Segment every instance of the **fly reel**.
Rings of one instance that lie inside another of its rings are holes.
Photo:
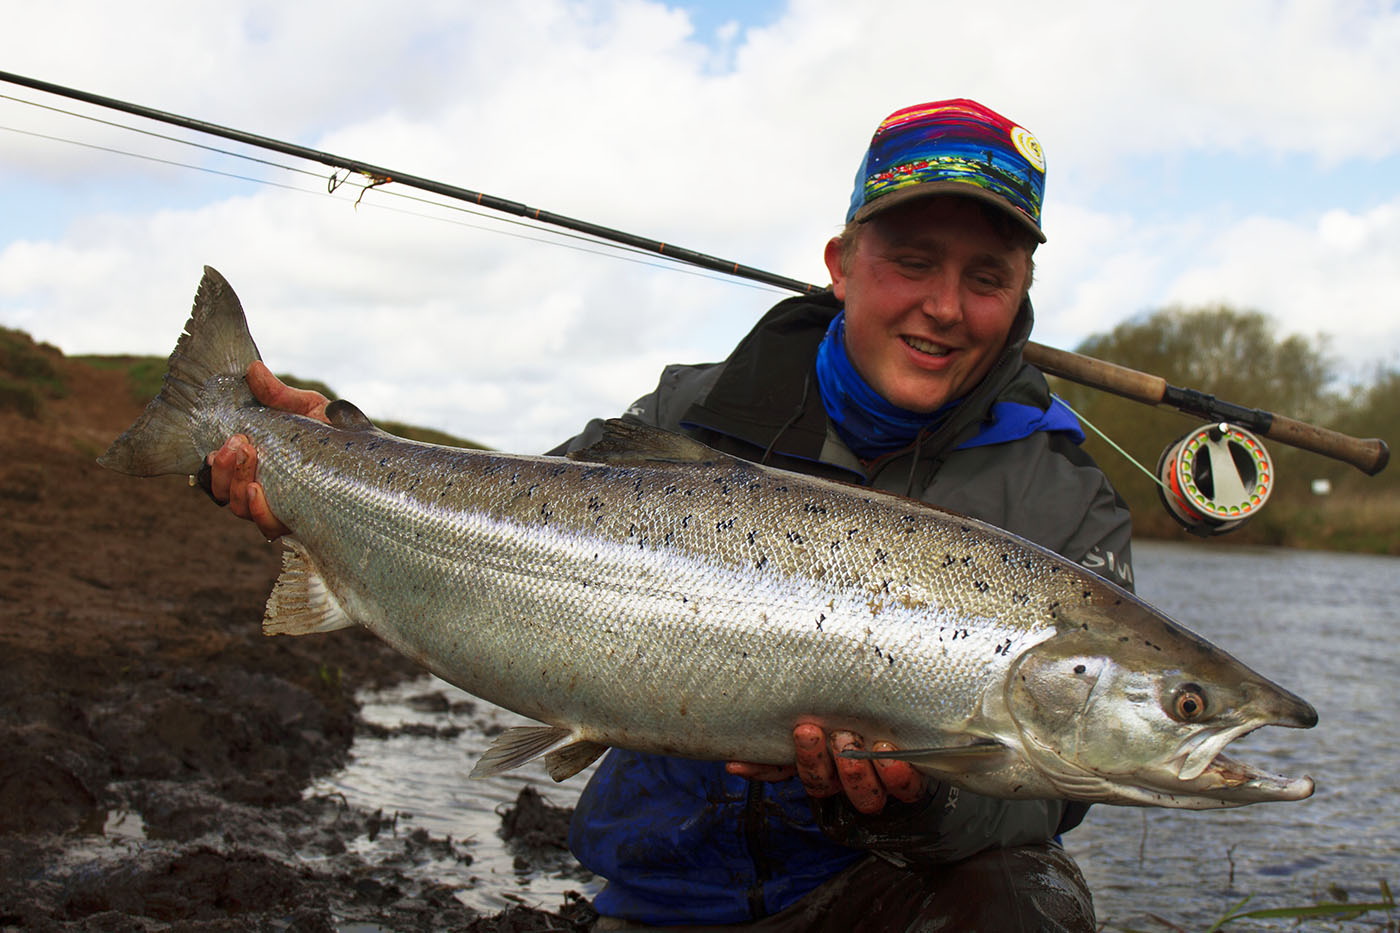
[[[1223,422],[1202,426],[1178,439],[1164,450],[1157,467],[1159,497],[1171,515],[1191,533],[1204,537],[1224,534],[1239,527],[1263,507],[1272,491],[1275,477],[1271,459],[1260,439],[1242,428]]]

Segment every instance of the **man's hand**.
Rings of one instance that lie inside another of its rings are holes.
[[[209,454],[206,460],[210,468],[210,492],[216,501],[226,502],[233,513],[240,518],[252,520],[267,539],[273,540],[291,531],[269,510],[261,484],[256,481],[257,451],[246,436],[239,434],[231,437],[220,449]],[[283,383],[259,360],[249,366],[246,379],[255,397],[266,406],[327,422],[325,411],[328,401],[320,392],[293,388]]]
[[[778,766],[729,761],[726,767],[729,773],[755,780],[778,781],[797,775],[810,795],[818,798],[844,793],[858,812],[869,815],[881,812],[890,796],[904,802],[914,802],[922,798],[926,790],[926,778],[909,763],[895,759],[850,759],[839,756],[842,750],[864,748],[862,737],[847,731],[835,731],[828,737],[822,728],[810,723],[797,725],[793,731],[796,765]],[[887,742],[878,742],[872,749],[878,751],[892,750],[896,747]]]

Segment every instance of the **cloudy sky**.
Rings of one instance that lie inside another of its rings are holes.
[[[800,0],[669,4],[644,0],[370,3],[353,0],[3,3],[0,69],[298,143],[688,247],[806,281],[825,282],[821,246],[840,227],[855,167],[875,126],[887,112],[923,100],[972,96],[1034,131],[1047,153],[1046,245],[1037,253],[1037,339],[1068,347],[1129,317],[1168,304],[1228,303],[1273,314],[1283,332],[1326,333],[1348,372],[1400,358],[1400,8],[1391,0],[1188,0],[1176,4]],[[524,453],[542,450],[649,389],[664,362],[720,359],[780,292],[672,267],[472,214],[389,196],[392,189],[327,191],[326,169],[0,83],[0,321],[72,352],[168,353],[186,317],[202,264],[218,267],[239,293],[264,356],[274,369],[322,379],[373,416],[416,421]],[[311,174],[249,162],[38,108],[33,102],[247,153]]]

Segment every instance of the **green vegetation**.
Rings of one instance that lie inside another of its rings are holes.
[[[1132,320],[1081,343],[1078,352],[1164,377],[1172,385],[1198,389],[1239,405],[1271,411],[1357,436],[1400,442],[1400,370],[1381,368],[1364,386],[1337,390],[1335,369],[1327,356],[1325,338],[1275,337],[1273,321],[1257,312],[1216,307],[1200,309],[1167,308]],[[1392,467],[1371,478],[1348,465],[1274,442],[1265,441],[1277,471],[1272,499],[1262,512],[1227,537],[1233,543],[1400,553],[1400,469]],[[1052,386],[1071,406],[1151,470],[1164,448],[1201,423],[1164,407],[1156,409],[1060,380],[1052,380]],[[1085,447],[1108,472],[1133,511],[1138,536],[1190,539],[1161,505],[1155,483],[1090,431]],[[1333,492],[1316,496],[1311,489],[1315,480],[1327,480]]]
[[[30,336],[20,331],[0,327],[0,411],[15,411],[28,418],[37,418],[45,400],[64,397],[67,390],[58,372],[57,363],[62,357],[61,352],[47,344],[35,343]]]
[[[118,355],[86,355],[73,357],[76,361],[101,369],[126,373],[132,399],[143,404],[155,396],[161,388],[168,362],[165,357]],[[376,425],[387,432],[406,439],[441,445],[473,449],[485,449],[483,445],[434,429],[393,421],[375,420]],[[28,336],[19,332],[0,329],[0,410],[14,405],[6,406],[5,379],[9,335],[14,335],[16,344],[27,343],[30,348],[35,346]],[[320,381],[303,379],[290,374],[278,374],[282,381],[297,388],[314,390],[333,400],[339,397],[328,385]],[[62,354],[55,348],[42,346],[22,355],[27,368],[24,372],[38,373],[41,368],[30,359],[40,354],[51,360],[62,359]],[[33,396],[31,404],[35,417],[41,405],[40,390],[42,386],[36,376],[22,377],[21,387],[25,389],[26,398]],[[50,396],[62,395],[62,391],[51,391]],[[55,372],[50,361],[48,372]]]
[[[1250,924],[1246,929],[1303,929],[1305,920],[1345,923],[1366,916],[1366,928],[1381,931],[1400,931],[1400,918],[1397,914],[1397,903],[1387,882],[1383,878],[1379,883],[1380,901],[1351,902],[1349,892],[1337,885],[1329,885],[1326,896],[1309,905],[1291,907],[1244,909],[1253,896],[1247,896],[1232,906],[1203,933],[1215,933],[1240,920],[1263,921],[1291,921],[1286,923],[1264,925]],[[1149,915],[1153,922],[1160,925],[1156,931],[1166,930],[1175,933],[1188,933],[1188,928],[1155,915]],[[1099,928],[1116,930],[1122,933],[1150,933],[1147,931],[1106,921]],[[1384,912],[1384,918],[1368,916]]]

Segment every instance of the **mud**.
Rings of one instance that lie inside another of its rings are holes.
[[[274,640],[259,632],[263,604],[280,565],[280,547],[264,543],[252,527],[221,513],[181,478],[138,480],[102,471],[93,460],[140,412],[123,375],[59,359],[68,395],[45,402],[36,419],[0,410],[0,929],[161,931],[582,930],[592,918],[588,904],[576,898],[550,914],[522,906],[485,918],[460,902],[451,889],[404,872],[428,859],[471,860],[471,844],[399,830],[391,817],[353,810],[338,798],[303,798],[309,779],[342,766],[357,728],[356,691],[421,674],[418,668],[363,631]],[[566,858],[559,815],[545,813],[515,854],[520,860]],[[395,843],[373,863],[352,852],[348,842],[388,833]],[[523,801],[510,812],[541,814],[540,801]]]

